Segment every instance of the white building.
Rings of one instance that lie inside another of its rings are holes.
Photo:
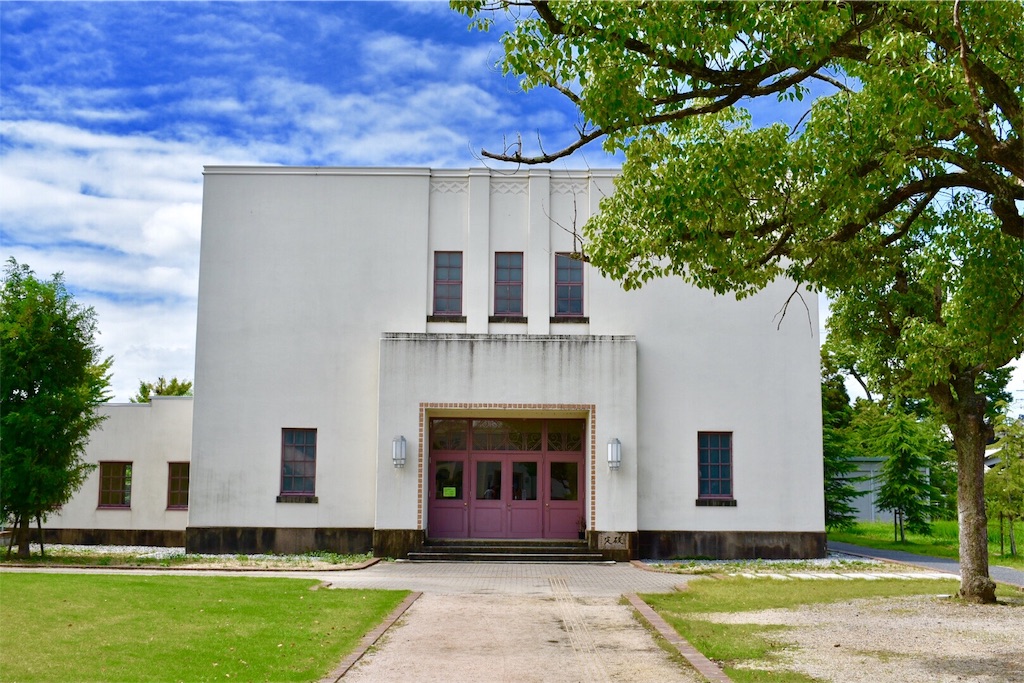
[[[104,404],[97,411],[106,418],[91,434],[83,460],[96,466],[73,498],[56,514],[50,515],[44,525],[47,542],[67,543],[178,546],[184,543],[188,514],[188,493],[193,409],[191,397],[171,397],[155,396],[150,403]]]
[[[311,168],[208,167],[205,176],[187,545],[190,552],[293,552],[318,548],[401,557],[436,538],[575,538],[582,527],[591,546],[609,557],[813,557],[825,554],[817,305],[813,293],[802,293],[808,308],[779,315],[794,283],[782,281],[743,301],[698,290],[675,279],[658,280],[630,293],[577,258],[579,229],[613,188],[614,172]]]
[[[824,551],[818,328],[814,295],[803,293],[809,310],[778,316],[794,285],[785,281],[739,303],[666,278],[629,293],[570,254],[579,248],[573,234],[613,189],[613,172],[390,169],[209,167],[205,175],[191,490],[187,543],[192,551],[298,550],[324,546],[400,557],[432,537],[574,538],[581,522],[592,544],[614,556],[820,556]],[[608,466],[609,442],[618,441],[621,465]],[[392,462],[403,443],[406,461],[400,468]]]

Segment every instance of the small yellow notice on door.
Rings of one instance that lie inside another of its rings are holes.
[[[456,487],[443,487],[442,494],[442,498],[456,498]]]

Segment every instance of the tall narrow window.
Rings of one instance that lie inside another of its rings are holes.
[[[462,316],[462,252],[449,252],[439,251],[434,253],[434,316]]]
[[[583,262],[566,254],[556,254],[555,269],[555,317],[583,317]]]
[[[317,429],[293,429],[287,428],[282,430],[282,457],[281,496],[312,496],[315,492],[316,449]]]
[[[99,507],[104,508],[130,508],[131,498],[132,462],[99,462],[100,476]]]
[[[698,465],[699,469],[698,494],[698,499],[729,499],[733,498],[732,477],[732,457],[731,432],[698,432]]]
[[[186,462],[172,462],[168,464],[168,490],[167,509],[188,509],[189,475],[190,463]]]
[[[519,252],[497,252],[495,256],[495,289],[494,313],[497,317],[501,315],[512,316],[522,316],[523,310],[523,254]]]

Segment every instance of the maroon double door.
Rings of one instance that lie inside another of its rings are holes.
[[[584,516],[584,447],[585,421],[580,419],[508,419],[434,418],[429,423],[429,450],[428,535],[432,538],[576,538]]]

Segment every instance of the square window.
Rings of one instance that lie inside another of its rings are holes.
[[[732,432],[699,432],[698,437],[698,498],[709,498],[732,499],[732,482],[731,478],[732,470]]]
[[[100,476],[99,507],[104,508],[130,508],[131,498],[132,462],[99,462]]]
[[[168,492],[167,509],[188,509],[189,475],[190,463],[186,462],[173,462],[168,464]]]
[[[583,261],[566,254],[556,254],[555,271],[555,316],[568,317],[583,317]]]
[[[297,429],[287,428],[282,430],[282,458],[281,481],[281,496],[313,496],[315,491],[316,437],[317,429]]]
[[[462,311],[462,252],[439,252],[434,252],[434,268],[433,309],[434,315],[445,316],[460,316]]]

